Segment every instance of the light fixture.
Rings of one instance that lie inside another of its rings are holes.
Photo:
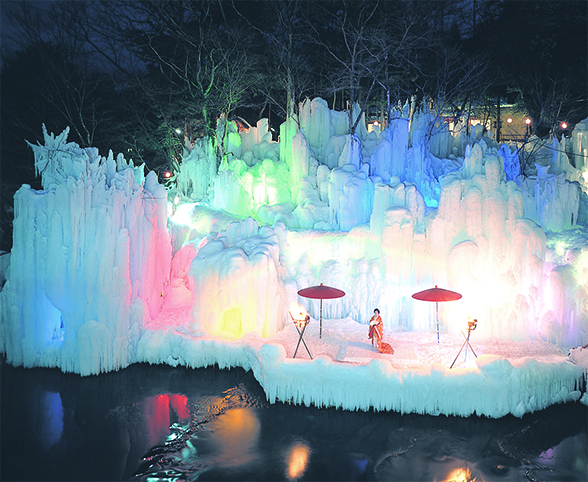
[[[506,120],[507,123],[510,124],[514,121],[513,120],[512,117],[508,117]]]
[[[168,170],[164,172],[164,176],[167,180],[168,179],[172,177],[172,175],[171,171]]]
[[[527,117],[525,120],[525,124],[528,125],[530,125],[532,122],[531,118]]]
[[[560,124],[561,129],[565,129],[564,130],[568,128],[568,126],[567,122],[564,121],[560,123]]]

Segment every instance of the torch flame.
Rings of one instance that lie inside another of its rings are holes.
[[[304,307],[297,303],[291,303],[289,312],[293,320],[304,320],[308,314],[308,313]]]

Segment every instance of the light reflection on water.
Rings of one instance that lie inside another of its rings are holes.
[[[225,467],[235,467],[247,465],[255,461],[258,456],[258,446],[260,431],[260,423],[253,409],[247,407],[229,410],[210,423],[209,430],[208,444],[214,453],[213,464]]]
[[[2,480],[133,480],[150,482],[179,480],[308,480],[326,480],[468,481],[587,480],[588,453],[586,439],[587,407],[577,404],[557,406],[522,418],[506,417],[502,419],[439,417],[390,413],[355,412],[267,403],[263,392],[251,374],[239,369],[227,371],[212,369],[191,370],[161,366],[134,366],[120,372],[85,378],[45,369],[16,369],[2,364]]]
[[[38,422],[39,428],[39,438],[44,441],[44,449],[47,450],[56,444],[61,437],[63,430],[63,409],[60,394],[55,392],[45,391],[40,398],[39,413],[40,418]]]
[[[298,442],[293,445],[289,451],[286,461],[286,474],[289,480],[295,480],[301,477],[306,470],[310,454],[310,448],[306,443]]]

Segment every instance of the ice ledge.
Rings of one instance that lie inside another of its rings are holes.
[[[468,416],[474,415],[498,418],[511,414],[520,418],[526,413],[544,409],[553,404],[577,401],[582,397],[581,389],[584,385],[585,370],[562,356],[543,361],[529,357],[510,361],[497,355],[480,355],[472,367],[452,369],[439,365],[416,369],[395,369],[386,359],[374,359],[363,365],[337,362],[326,356],[318,356],[312,360],[287,358],[285,347],[277,343],[264,343],[253,335],[249,340],[229,341],[225,339],[196,338],[171,331],[147,331],[141,339],[137,351],[137,362],[159,363],[196,368],[217,365],[221,368],[241,367],[252,372],[264,390],[270,403],[281,402],[356,410],[396,411],[402,413]]]

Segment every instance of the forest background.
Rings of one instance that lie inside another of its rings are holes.
[[[157,173],[163,183],[163,172],[177,170],[187,150],[199,137],[218,137],[218,119],[236,120],[244,128],[266,117],[276,141],[280,123],[297,114],[298,105],[306,98],[323,97],[332,109],[349,112],[356,102],[367,116],[389,119],[397,106],[427,104],[442,116],[455,118],[466,115],[500,117],[500,105],[509,104],[534,120],[527,139],[569,134],[575,124],[588,116],[588,3],[584,0],[391,0],[387,1],[235,0],[160,0],[58,1],[2,1],[0,176],[1,182],[0,251],[12,248],[13,193],[24,183],[41,189],[34,168],[33,153],[26,141],[34,144],[43,140],[42,125],[55,134],[70,126],[69,140],[83,147],[97,147],[104,157],[110,149]],[[359,115],[350,122],[352,134],[360,119]],[[219,141],[218,161],[224,155]]]

